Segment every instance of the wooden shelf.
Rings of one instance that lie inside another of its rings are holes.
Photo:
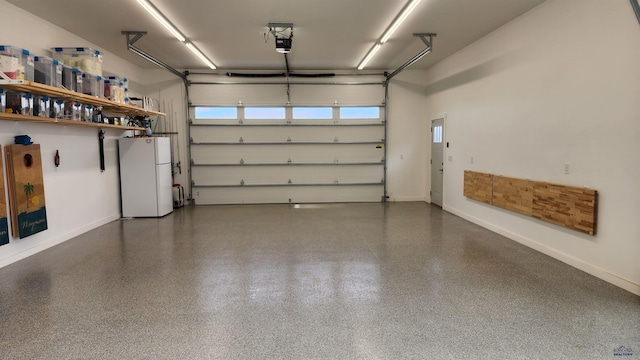
[[[108,100],[55,87],[28,81],[16,80],[0,80],[0,87],[12,91],[30,93],[36,95],[44,95],[54,98],[75,101],[84,104],[96,106],[101,106],[103,110],[115,113],[122,114],[148,116],[165,116],[165,114],[160,112],[147,110],[131,105],[118,103]]]
[[[79,126],[100,128],[107,129],[116,129],[124,131],[129,130],[134,130],[141,131],[146,129],[138,127],[115,125],[104,123],[96,123],[72,120],[57,119],[51,118],[5,113],[0,113],[0,120],[13,121],[34,122],[51,124],[64,125]]]

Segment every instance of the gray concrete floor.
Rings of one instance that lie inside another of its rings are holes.
[[[615,359],[620,345],[635,358],[640,358],[640,298],[573,268],[424,203],[342,204],[317,206],[259,205],[185,207],[162,219],[118,220],[0,270],[0,359]]]

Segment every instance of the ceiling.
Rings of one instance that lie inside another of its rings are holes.
[[[289,63],[292,70],[353,70],[403,7],[408,0],[150,0],[189,39],[194,43],[222,70],[281,70],[285,68],[284,56],[276,52],[273,37],[266,43],[263,35],[268,29],[267,24],[271,22],[294,23],[294,37]],[[156,66],[127,50],[125,37],[120,31],[145,31],[149,33],[134,44],[141,49],[177,69],[206,69],[204,65],[182,44],[160,25],[134,0],[6,0],[17,6],[96,44],[100,50],[105,50],[144,68],[152,68]],[[433,52],[415,64],[414,68],[427,68],[459,50],[539,4],[545,0],[422,0],[413,12],[369,63],[366,70],[394,70],[426,47],[413,33],[438,33],[433,42]],[[54,46],[87,46],[84,44],[50,44]]]

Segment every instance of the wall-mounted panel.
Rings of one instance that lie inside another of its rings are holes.
[[[8,214],[6,204],[4,174],[4,168],[2,158],[0,155],[0,246],[4,245],[9,243],[8,222]]]
[[[592,235],[596,233],[597,201],[597,191],[589,189],[565,186],[540,182],[536,182],[533,187],[532,216],[538,219]]]
[[[464,171],[464,196],[475,200],[490,204],[492,203],[492,191],[493,186],[492,181],[493,175],[471,171]]]
[[[501,176],[493,175],[493,191],[492,204],[505,209],[526,215],[532,216],[533,192],[533,182],[527,180]]]
[[[596,234],[597,212],[597,191],[589,189],[549,183],[501,176],[464,170],[464,196],[469,198],[532,217],[574,230],[592,235]]]

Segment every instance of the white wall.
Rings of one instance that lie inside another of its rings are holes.
[[[189,168],[189,160],[187,152],[187,145],[189,140],[187,136],[186,96],[184,83],[182,79],[163,69],[148,69],[143,72],[147,80],[144,90],[145,94],[153,99],[155,104],[159,106],[159,111],[163,112],[167,115],[163,117],[152,117],[152,126],[160,136],[170,137],[172,142],[174,182],[183,186],[186,191],[190,189],[188,172]],[[179,134],[160,134],[160,132],[176,132]],[[179,163],[180,167],[175,165]],[[184,195],[187,197],[188,193]]]
[[[427,190],[428,180],[425,167],[429,158],[429,145],[430,118],[424,107],[426,89],[425,85],[425,72],[420,70],[411,70],[407,69],[392,79],[389,85],[389,100],[388,117],[389,127],[387,137],[388,154],[387,163],[387,190],[390,201],[422,201],[429,200]]]
[[[12,144],[14,135],[28,134],[34,142],[40,144],[43,164],[48,230],[23,239],[11,238],[10,243],[0,247],[0,267],[11,263],[64,241],[120,217],[120,203],[119,180],[117,157],[117,139],[123,135],[122,131],[107,129],[105,139],[105,150],[106,172],[101,172],[99,164],[98,129],[18,122],[0,121],[0,145]],[[83,39],[11,5],[0,0],[0,11],[3,15],[3,19],[0,23],[0,44],[18,46],[29,50],[36,55],[50,55],[49,48],[57,46],[96,46]],[[120,74],[129,78],[134,91],[144,91],[136,85],[144,80],[141,69],[106,52],[103,65],[105,72]],[[56,150],[60,150],[61,167],[55,168],[53,161]]]
[[[549,0],[428,70],[426,111],[432,116],[446,113],[446,139],[451,145],[446,154],[453,159],[445,164],[445,209],[541,251],[635,293],[640,295],[640,194],[638,156],[640,151],[640,103],[637,98],[640,93],[640,26],[627,0]],[[463,173],[466,169],[596,189],[599,193],[597,236],[585,235],[467,199],[462,196]],[[565,163],[570,164],[570,175],[563,174]]]

